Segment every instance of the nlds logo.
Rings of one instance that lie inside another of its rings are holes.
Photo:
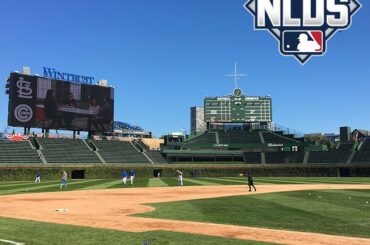
[[[280,52],[284,55],[293,55],[303,64],[312,56],[316,56],[325,54],[327,49],[327,41],[339,30],[347,29],[351,24],[352,15],[362,6],[357,0],[249,0],[244,7],[254,15],[255,30],[268,30],[279,40],[280,46]]]

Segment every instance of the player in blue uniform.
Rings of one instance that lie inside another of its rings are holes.
[[[130,180],[132,186],[133,184],[135,176],[135,173],[133,169],[132,168],[129,172]]]
[[[36,175],[35,179],[35,183],[40,183],[41,179],[41,172],[39,171],[37,171],[35,177]]]

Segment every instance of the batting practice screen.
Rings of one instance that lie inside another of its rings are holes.
[[[10,85],[8,118],[8,123],[10,126],[68,130],[106,132],[111,132],[113,128],[114,102],[114,89],[110,87],[106,87],[95,85],[75,83],[59,80],[55,80],[36,76],[32,76],[15,73],[11,73],[9,79]]]
[[[205,122],[222,123],[231,123],[260,122],[272,122],[272,101],[270,97],[259,97],[245,96],[241,96],[215,97],[209,97],[205,98],[204,103],[204,114]]]

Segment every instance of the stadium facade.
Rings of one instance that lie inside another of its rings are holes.
[[[115,122],[112,114],[106,114],[108,118],[101,118],[99,112],[95,113],[89,108],[92,104],[109,109],[113,100],[114,93],[112,88],[99,85],[81,84],[25,74],[12,73],[7,82],[7,92],[9,96],[9,125],[23,127],[28,130],[32,127],[44,129],[53,129],[53,121],[57,121],[62,129],[77,130],[88,130],[90,126],[96,131],[104,132],[103,127],[110,130],[113,134],[80,139],[45,138],[46,133],[40,136],[27,133],[0,141],[0,166],[14,167],[21,166],[39,167],[68,166],[85,166],[90,167],[129,164],[145,164],[190,163],[255,164],[261,166],[269,164],[278,165],[291,164],[305,166],[318,164],[365,165],[370,164],[370,132],[357,129],[353,131],[348,127],[342,127],[340,131],[340,141],[335,144],[304,138],[302,133],[275,124],[272,120],[272,98],[268,96],[246,96],[237,86],[231,96],[205,97],[204,101],[203,120],[201,108],[195,108],[193,119],[196,133],[188,136],[182,133],[172,133],[165,136],[163,140],[151,138],[151,133],[140,127],[121,122]],[[45,102],[49,90],[54,91],[49,102]],[[45,109],[54,103],[54,114]],[[75,101],[72,103],[66,103],[67,99]],[[108,103],[107,98],[112,100]]]

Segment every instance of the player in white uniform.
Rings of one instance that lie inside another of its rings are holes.
[[[132,168],[129,172],[131,185],[133,185],[134,180],[135,176],[135,173],[133,169]]]
[[[180,170],[176,170],[177,176],[178,181],[180,186],[183,186],[183,174]]]
[[[127,170],[123,170],[122,175],[122,180],[125,185],[126,185],[127,181],[127,177],[128,175],[126,171]]]
[[[64,188],[62,187],[64,186],[66,190],[67,186],[67,172],[63,170],[61,174],[61,180],[60,189]]]

